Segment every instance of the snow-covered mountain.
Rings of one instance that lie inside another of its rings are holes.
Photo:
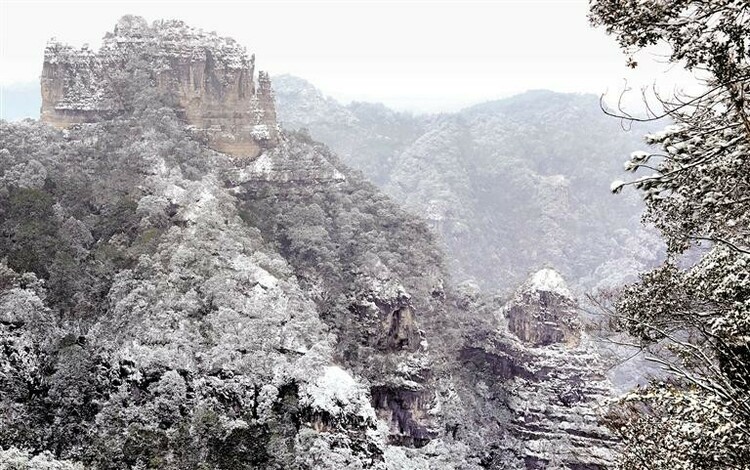
[[[530,273],[547,266],[556,268],[578,288],[611,287],[633,279],[636,273],[655,263],[662,249],[657,237],[642,229],[639,219],[642,207],[635,194],[612,196],[608,184],[623,171],[621,163],[631,150],[640,146],[641,129],[625,133],[618,122],[602,113],[596,96],[534,91],[508,99],[480,104],[452,114],[417,116],[396,112],[381,105],[363,103],[339,104],[302,79],[290,76],[273,77],[280,123],[287,128],[307,129],[312,137],[329,145],[345,163],[360,171],[412,212],[423,215],[440,235],[447,252],[451,270],[457,280],[473,279],[486,288],[510,291]]]
[[[125,16],[100,51],[77,50],[55,43],[45,58],[43,120],[0,124],[0,468],[123,469],[378,469],[604,469],[612,460],[616,443],[598,420],[602,401],[613,393],[597,352],[578,322],[575,302],[560,274],[550,269],[541,270],[507,299],[482,295],[471,282],[453,285],[442,252],[424,219],[405,210],[304,132],[279,130],[271,116],[270,93],[238,93],[238,87],[257,79],[241,47],[174,21],[149,23]],[[347,108],[371,117],[383,136],[392,134],[413,118],[364,104]],[[455,117],[433,118],[434,142],[454,139]],[[388,171],[402,181],[421,158],[415,148],[413,156]],[[428,215],[433,224],[449,213],[439,205]],[[455,168],[444,153],[436,168]],[[252,133],[261,124],[272,132]]]

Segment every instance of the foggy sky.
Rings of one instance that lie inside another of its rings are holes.
[[[541,88],[564,92],[619,93],[626,77],[634,88],[657,82],[664,90],[688,81],[675,67],[667,68],[662,59],[650,54],[637,57],[641,66],[635,71],[625,68],[625,57],[612,38],[590,27],[586,19],[588,0],[410,1],[225,1],[221,2],[171,1],[149,2],[0,0],[0,83],[36,82],[40,73],[45,42],[51,37],[78,46],[87,43],[98,48],[102,37],[123,14],[138,14],[149,20],[179,18],[192,25],[236,39],[257,55],[256,66],[273,74],[290,73],[311,81],[327,94],[342,101],[358,100],[379,101],[395,108],[417,111],[449,111],[477,102]]]

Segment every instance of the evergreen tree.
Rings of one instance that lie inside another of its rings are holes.
[[[661,267],[642,276],[640,282],[625,288],[613,312],[620,324],[647,345],[658,345],[660,352],[653,358],[670,371],[669,377],[634,391],[612,410],[610,424],[624,439],[623,469],[707,469],[750,468],[750,248],[750,179],[748,102],[750,43],[750,2],[742,0],[592,0],[590,19],[594,25],[605,27],[628,53],[662,42],[671,47],[671,61],[696,73],[706,83],[702,92],[694,96],[677,95],[661,101],[663,114],[653,113],[645,119],[668,118],[673,122],[662,131],[645,137],[654,150],[634,152],[625,165],[627,171],[649,173],[627,182],[613,182],[614,193],[631,184],[642,192],[647,208],[643,219],[659,228],[668,245],[668,257]],[[637,66],[631,55],[629,65]]]

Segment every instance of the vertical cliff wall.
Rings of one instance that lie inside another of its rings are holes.
[[[553,269],[543,269],[529,278],[496,314],[497,326],[494,330],[483,325],[469,331],[459,355],[462,366],[457,383],[458,394],[467,410],[461,418],[453,420],[458,438],[465,438],[473,446],[486,449],[483,467],[490,469],[561,470],[601,470],[612,468],[618,445],[616,439],[600,421],[608,400],[614,396],[614,390],[606,375],[605,366],[591,337],[586,334],[577,317],[576,301],[562,277]]]
[[[543,269],[532,276],[516,293],[504,310],[508,331],[519,339],[524,348],[517,347],[515,357],[522,359],[524,373],[516,374],[506,383],[509,393],[507,404],[512,416],[509,426],[509,432],[524,444],[520,453],[527,469],[572,468],[583,470],[598,470],[610,467],[614,456],[615,440],[600,422],[600,414],[604,405],[613,395],[613,388],[606,376],[604,366],[591,340],[582,329],[577,317],[576,302],[561,276],[553,269]]]
[[[107,34],[99,51],[93,51],[86,46],[76,49],[53,40],[48,43],[45,53],[41,81],[42,106],[41,120],[62,128],[78,123],[93,122],[109,118],[131,107],[129,95],[122,85],[134,83],[132,74],[142,72],[141,79],[174,102],[174,107],[195,134],[204,139],[211,148],[242,158],[256,158],[264,148],[274,147],[279,140],[273,94],[267,73],[259,72],[256,85],[254,56],[248,54],[245,48],[233,40],[187,26],[182,21],[158,21],[150,25],[142,18],[127,15],[119,21],[113,32]]]

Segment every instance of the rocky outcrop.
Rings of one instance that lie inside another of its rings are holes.
[[[506,385],[509,392],[507,404],[512,416],[509,429],[522,443],[521,455],[527,469],[568,468],[591,470],[607,468],[612,462],[614,439],[600,422],[599,412],[613,394],[613,388],[606,376],[603,364],[592,342],[582,330],[577,317],[575,301],[560,275],[552,269],[543,269],[535,274],[517,292],[503,311],[509,331],[523,343],[523,347],[516,349],[517,357],[523,358],[523,372],[514,374]]]
[[[600,421],[600,413],[615,392],[605,373],[605,368],[593,342],[580,327],[575,310],[576,303],[560,275],[551,269],[544,269],[531,277],[500,310],[495,331],[484,328],[471,332],[459,354],[462,370],[457,379],[471,390],[460,393],[464,402],[473,403],[471,411],[463,416],[458,434],[471,441],[473,446],[486,448],[485,468],[502,469],[562,469],[595,470],[609,468],[613,462],[616,442]],[[463,426],[473,422],[475,426],[486,430],[481,434]]]
[[[321,145],[307,139],[307,145],[301,145],[293,140],[285,139],[281,136],[276,147],[265,152],[247,165],[239,166],[230,177],[230,184],[243,186],[243,191],[256,192],[267,186],[284,189],[293,193],[303,187],[307,191],[310,187],[331,188],[346,182],[346,177],[337,167],[337,159]],[[304,141],[306,136],[296,136]]]
[[[369,279],[370,286],[359,295],[349,307],[354,323],[358,325],[362,335],[363,351],[371,351],[371,357],[379,357],[378,373],[371,377],[371,403],[379,418],[388,425],[388,442],[393,445],[412,447],[422,447],[438,435],[439,422],[430,415],[430,409],[434,406],[431,361],[431,353],[428,349],[424,331],[419,327],[417,311],[404,287],[392,280]]]
[[[190,27],[179,21],[157,21],[150,25],[141,17],[125,16],[117,24],[113,32],[107,34],[99,51],[93,51],[86,46],[76,49],[53,40],[48,43],[45,53],[41,81],[42,100],[41,119],[61,129],[77,123],[94,122],[109,118],[132,106],[126,88],[141,85],[132,74],[141,73],[140,78],[162,95],[169,97],[177,112],[195,135],[202,138],[214,149],[242,158],[255,158],[266,148],[275,146],[279,139],[273,95],[268,75],[263,72],[258,73],[256,86],[254,55],[248,56],[245,48],[231,39]]]
[[[525,343],[535,346],[545,346],[561,343],[575,345],[580,339],[578,332],[580,327],[575,309],[575,305],[561,276],[555,271],[551,269],[543,269],[534,274],[524,287],[517,292],[514,301],[508,306],[505,314],[508,324],[508,330]]]
[[[378,385],[371,388],[372,405],[375,409],[379,418],[389,424],[388,442],[393,445],[418,448],[423,446],[439,435],[437,430],[429,425],[429,421],[433,421],[427,415],[427,411],[433,404],[431,391],[420,389],[411,389],[407,387]]]

